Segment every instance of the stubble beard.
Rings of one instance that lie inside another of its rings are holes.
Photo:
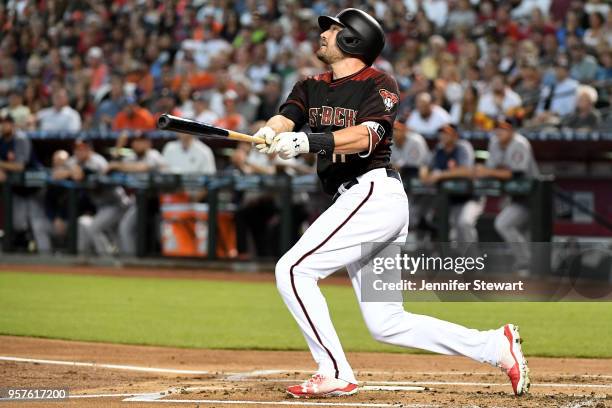
[[[335,50],[331,48],[327,45],[325,50],[321,47],[317,50],[316,55],[319,60],[328,65],[330,65],[340,60],[344,57],[339,50]]]

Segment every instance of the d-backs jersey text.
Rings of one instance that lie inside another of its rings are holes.
[[[324,191],[333,195],[341,184],[368,171],[378,168],[390,168],[390,160],[393,125],[398,110],[399,96],[397,83],[392,77],[372,67],[366,67],[352,75],[335,80],[332,79],[332,73],[328,72],[297,82],[286,101],[279,109],[281,114],[294,122],[296,132],[307,124],[313,133],[331,132],[348,127],[367,123],[370,135],[369,150],[355,154],[324,156],[319,154],[317,162],[317,171],[323,185]]]

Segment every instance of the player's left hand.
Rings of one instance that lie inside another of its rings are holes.
[[[276,133],[273,129],[268,126],[264,126],[257,131],[254,135],[254,137],[259,137],[265,139],[265,143],[257,144],[256,147],[261,153],[272,153],[270,149],[274,139]]]
[[[295,157],[300,154],[309,152],[309,142],[307,134],[304,132],[284,132],[276,135],[272,144],[269,149],[269,153],[277,153],[283,159],[287,159]]]

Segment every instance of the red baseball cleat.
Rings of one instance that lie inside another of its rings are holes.
[[[320,398],[338,396],[343,396],[355,394],[358,390],[358,386],[349,382],[320,374],[315,374],[310,379],[305,381],[301,384],[288,387],[287,389],[287,393],[296,398]]]
[[[520,337],[518,325],[508,324],[503,327],[503,334],[505,338],[503,341],[501,357],[499,364],[500,368],[507,374],[511,382],[514,393],[518,396],[522,395],[528,392],[530,386],[529,373],[529,369],[527,365],[527,361],[523,354],[521,346],[522,341]]]

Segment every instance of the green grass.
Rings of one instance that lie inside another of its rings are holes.
[[[249,349],[280,349],[303,350],[306,346],[303,338],[272,283],[249,283],[196,280],[35,274],[23,273],[0,273],[0,334],[120,343],[206,348]],[[411,312],[426,314],[479,329],[495,328],[508,321],[519,323],[526,341],[524,347],[528,355],[582,357],[612,357],[612,303],[445,303],[421,302],[406,305]],[[372,341],[362,320],[352,287],[326,286],[322,289],[327,297],[337,329],[346,349],[350,351],[385,351],[404,352],[405,350]]]

